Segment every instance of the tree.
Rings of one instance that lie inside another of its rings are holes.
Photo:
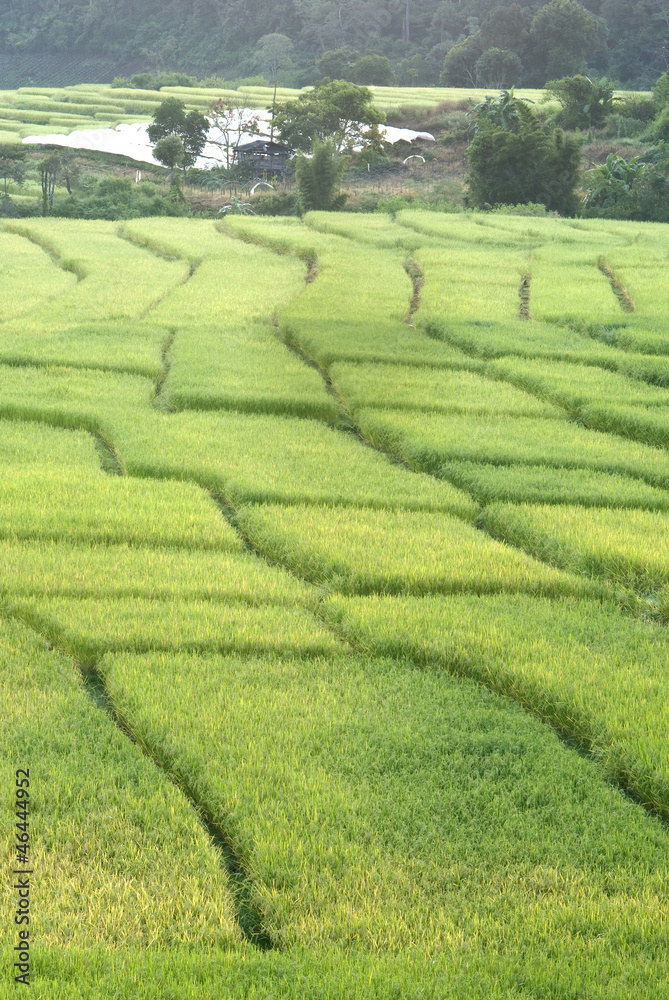
[[[476,78],[479,85],[486,87],[493,87],[497,89],[518,83],[522,72],[522,64],[518,55],[512,51],[493,47],[488,49],[480,56],[475,65]]]
[[[494,47],[514,52],[520,56],[527,42],[527,28],[521,7],[517,2],[508,7],[498,7],[492,10],[483,21],[480,30],[481,43],[487,49]]]
[[[445,86],[477,86],[476,65],[484,51],[479,32],[466,38],[454,46],[447,54],[444,61],[444,68],[440,76],[440,85]]]
[[[478,207],[493,207],[497,204],[514,204],[539,203],[563,215],[573,215],[577,211],[578,201],[575,191],[580,163],[580,142],[576,137],[568,136],[559,129],[548,135],[526,105],[512,97],[510,102],[507,96],[503,101],[506,106],[504,123],[483,105],[477,115],[477,131],[467,151],[469,166],[469,203]],[[514,102],[516,114],[512,114]]]
[[[618,153],[610,153],[604,164],[599,165],[587,172],[587,186],[584,202],[585,209],[598,210],[591,214],[602,215],[606,217],[615,217],[615,211],[626,198],[647,168],[638,155],[627,160]]]
[[[602,48],[606,37],[606,28],[604,23],[593,15],[575,0],[552,0],[538,11],[531,24],[531,38],[536,68],[536,82],[543,84],[546,80],[583,72],[585,68],[585,56]]]
[[[652,89],[653,99],[655,105],[658,111],[662,111],[669,103],[669,73],[664,72],[659,78]]]
[[[360,58],[360,54],[357,50],[347,47],[343,47],[338,49],[325,51],[316,63],[316,69],[320,78],[352,80],[352,73],[354,65]]]
[[[293,66],[290,54],[293,49],[293,43],[289,37],[280,33],[271,33],[262,36],[257,43],[255,57],[256,64],[267,77],[270,83],[276,85],[280,70]]]
[[[184,154],[184,146],[182,138],[175,134],[169,134],[156,142],[153,152],[155,159],[166,167],[170,169],[170,184],[174,185],[174,174],[175,168],[183,166]]]
[[[389,58],[376,53],[371,53],[362,57],[356,61],[352,71],[353,81],[358,84],[366,85],[391,86],[395,83],[395,76]]]
[[[546,82],[546,91],[558,100],[563,109],[559,122],[567,128],[588,128],[601,126],[613,110],[614,92],[612,82],[605,79],[595,80],[579,75]]]
[[[39,166],[41,183],[42,197],[42,216],[50,215],[53,208],[53,201],[55,189],[58,179],[60,168],[60,159],[57,153],[51,153],[41,161]]]
[[[27,167],[25,162],[26,152],[25,146],[17,145],[7,145],[0,146],[0,177],[4,182],[4,197],[8,197],[7,187],[8,181],[12,181],[16,183],[20,186],[23,182],[27,171]]]
[[[81,165],[74,150],[65,148],[60,151],[59,158],[59,181],[64,184],[69,195],[71,196],[73,187],[77,184],[81,173]]]
[[[148,138],[155,146],[160,140],[172,135],[177,136],[181,139],[183,147],[183,156],[181,165],[184,171],[189,167],[194,165],[198,157],[201,153],[207,140],[209,123],[203,114],[196,111],[186,113],[185,106],[182,101],[172,97],[167,99],[160,104],[155,112],[153,122],[148,128]]]
[[[340,155],[333,142],[315,140],[312,157],[299,155],[296,166],[296,175],[299,203],[302,212],[317,210],[332,211],[342,207],[347,198],[346,194],[335,194],[346,164],[346,158]]]
[[[272,109],[271,140],[273,139],[274,131],[274,120],[276,112],[276,96],[279,70],[293,65],[290,55],[294,45],[288,36],[278,33],[272,33],[261,36],[256,51],[256,62],[267,75],[269,80],[274,86]]]
[[[275,119],[277,131],[283,142],[294,149],[308,153],[316,141],[331,140],[338,153],[361,143],[378,140],[378,125],[385,121],[385,113],[374,106],[372,93],[367,88],[344,81],[332,81],[326,80],[316,85],[313,90],[303,94],[296,100],[279,107]]]
[[[209,136],[210,144],[217,146],[224,152],[225,160],[225,165],[228,169],[232,165],[234,149],[238,145],[242,135],[247,134],[259,134],[258,117],[248,115],[246,109],[238,107],[229,100],[220,99],[212,104],[207,114],[210,124],[220,133],[220,139]]]

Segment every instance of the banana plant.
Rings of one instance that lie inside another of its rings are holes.
[[[630,191],[636,180],[646,168],[646,163],[636,156],[627,160],[618,153],[610,153],[604,164],[598,165],[587,172],[590,182],[584,198],[584,203],[586,207],[608,208],[615,204],[622,196]]]

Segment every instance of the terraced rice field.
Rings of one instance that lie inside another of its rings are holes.
[[[669,378],[666,265],[669,237],[662,226],[402,212],[394,218],[312,213],[303,219],[137,220],[127,224],[43,220],[5,223],[0,236],[0,735],[5,771],[2,803],[5,869],[30,861],[30,979],[32,994],[45,1000],[279,998],[485,1000],[654,1000],[667,995],[669,956],[669,718],[669,551]],[[7,883],[0,997],[15,997],[18,890]],[[29,771],[28,810],[15,829],[15,770]],[[16,852],[16,833],[26,830],[28,850]]]
[[[20,142],[24,137],[83,130],[112,128],[121,123],[140,123],[150,121],[158,105],[168,97],[175,97],[184,102],[188,110],[207,111],[215,101],[222,100],[240,107],[263,109],[270,107],[274,98],[274,87],[241,85],[237,88],[219,89],[192,87],[163,87],[160,91],[116,88],[107,85],[81,84],[59,88],[22,87],[16,90],[0,90],[0,144]],[[484,100],[486,90],[447,88],[371,87],[376,104],[387,111],[407,106],[429,109],[445,101]],[[280,103],[297,98],[303,91],[280,87],[275,96]],[[524,90],[517,93],[536,102],[543,99],[545,92],[538,90]]]

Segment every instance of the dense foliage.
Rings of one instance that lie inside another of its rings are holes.
[[[323,64],[325,56],[343,52],[353,81],[367,84],[396,82],[406,85],[436,84],[448,54],[447,83],[462,84],[544,85],[546,79],[581,72],[587,67],[625,82],[652,83],[665,68],[669,7],[660,0],[569,0],[524,0],[508,5],[495,0],[347,0],[334,4],[325,0],[249,0],[198,0],[193,6],[180,0],[106,1],[72,0],[66,5],[57,0],[2,0],[0,7],[0,52],[25,59],[26,73],[34,78],[40,64],[30,54],[39,53],[44,60],[60,53],[75,74],[85,63],[89,81],[93,56],[98,58],[106,76],[112,64],[118,72],[214,72],[235,75],[263,72],[270,79],[259,39],[285,35],[295,47],[279,72],[289,83],[306,84],[331,73]]]
[[[580,140],[557,129],[548,133],[541,125],[525,102],[515,98],[511,92],[504,91],[499,98],[486,100],[476,111],[476,134],[467,151],[469,166],[469,200],[473,206],[490,208],[498,204],[538,203],[563,215],[577,215],[579,204],[575,191],[580,163]]]

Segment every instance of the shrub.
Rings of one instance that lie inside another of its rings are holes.
[[[304,212],[315,210],[336,210],[342,208],[347,198],[347,194],[335,194],[346,164],[346,159],[337,153],[332,142],[317,142],[313,145],[314,151],[311,159],[300,155],[296,167],[296,175],[300,208]]]

